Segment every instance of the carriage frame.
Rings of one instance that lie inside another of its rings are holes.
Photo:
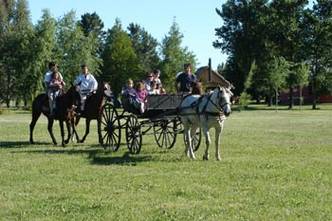
[[[121,110],[115,107],[112,101],[107,101],[102,107],[100,111],[100,122],[98,126],[99,143],[108,151],[116,151],[119,149],[122,137],[122,133],[125,132],[126,145],[131,154],[139,154],[141,150],[143,142],[143,135],[153,135],[156,143],[160,148],[171,149],[175,144],[177,139],[177,135],[183,133],[183,126],[178,112],[178,108],[184,96],[183,95],[169,94],[163,95],[149,95],[147,98],[147,103],[146,111],[142,114],[131,105],[129,103],[127,97],[122,98],[123,109]],[[201,130],[198,129],[192,139],[194,151],[198,150],[201,140]]]

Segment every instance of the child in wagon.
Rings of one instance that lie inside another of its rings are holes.
[[[145,109],[146,100],[148,93],[143,82],[137,82],[135,86],[136,93],[136,97],[138,102],[138,107],[141,113],[144,113]]]

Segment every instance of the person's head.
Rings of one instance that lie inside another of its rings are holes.
[[[145,89],[145,86],[143,82],[139,81],[138,81],[135,86],[135,89],[139,91],[141,91]]]
[[[49,70],[53,71],[51,72],[57,71],[57,64],[56,63],[52,61],[53,62],[49,62],[48,66]]]
[[[52,74],[52,79],[56,79],[59,80],[60,78],[59,72],[57,71],[53,71]]]
[[[153,77],[153,73],[147,73],[147,79],[148,81],[152,81],[154,76]]]
[[[191,73],[192,65],[190,63],[186,63],[185,65],[184,63],[184,71],[187,73]]]
[[[87,75],[88,73],[88,66],[86,64],[82,64],[81,66],[81,70],[84,75]]]
[[[160,77],[160,73],[161,73],[159,69],[155,69],[153,72],[154,78],[159,78]]]
[[[127,81],[127,87],[129,88],[133,88],[134,84],[132,79],[129,78]]]

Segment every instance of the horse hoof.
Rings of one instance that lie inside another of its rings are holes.
[[[30,144],[35,144],[33,143],[35,142],[30,140]]]
[[[203,160],[208,161],[208,159],[209,157],[205,155],[203,156]]]
[[[219,157],[216,158],[217,161],[221,161],[221,158]]]

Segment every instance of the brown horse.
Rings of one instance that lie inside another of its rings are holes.
[[[32,144],[34,143],[33,136],[33,131],[36,123],[42,113],[47,117],[48,121],[48,130],[51,137],[54,145],[58,145],[52,131],[54,120],[59,120],[60,130],[61,128],[62,146],[68,143],[71,136],[71,127],[75,133],[76,131],[73,122],[74,107],[80,99],[79,94],[73,85],[67,92],[57,97],[56,102],[56,109],[54,117],[50,117],[48,98],[47,94],[41,94],[36,97],[33,102],[32,107],[32,120],[30,124],[30,143]],[[68,134],[68,138],[64,141],[64,133],[63,122],[65,121],[67,128]]]
[[[101,122],[99,121],[101,121],[100,117],[102,106],[104,102],[104,98],[107,97],[107,98],[111,98],[111,93],[110,87],[108,83],[99,83],[97,89],[95,93],[88,97],[85,103],[85,107],[84,110],[79,117],[76,118],[75,126],[79,123],[80,118],[85,118],[86,120],[86,128],[84,136],[80,140],[75,132],[76,138],[78,143],[84,143],[84,142],[86,138],[89,133],[90,127],[90,121],[93,120],[97,120],[98,126]],[[99,136],[99,143],[101,142],[101,138]]]

